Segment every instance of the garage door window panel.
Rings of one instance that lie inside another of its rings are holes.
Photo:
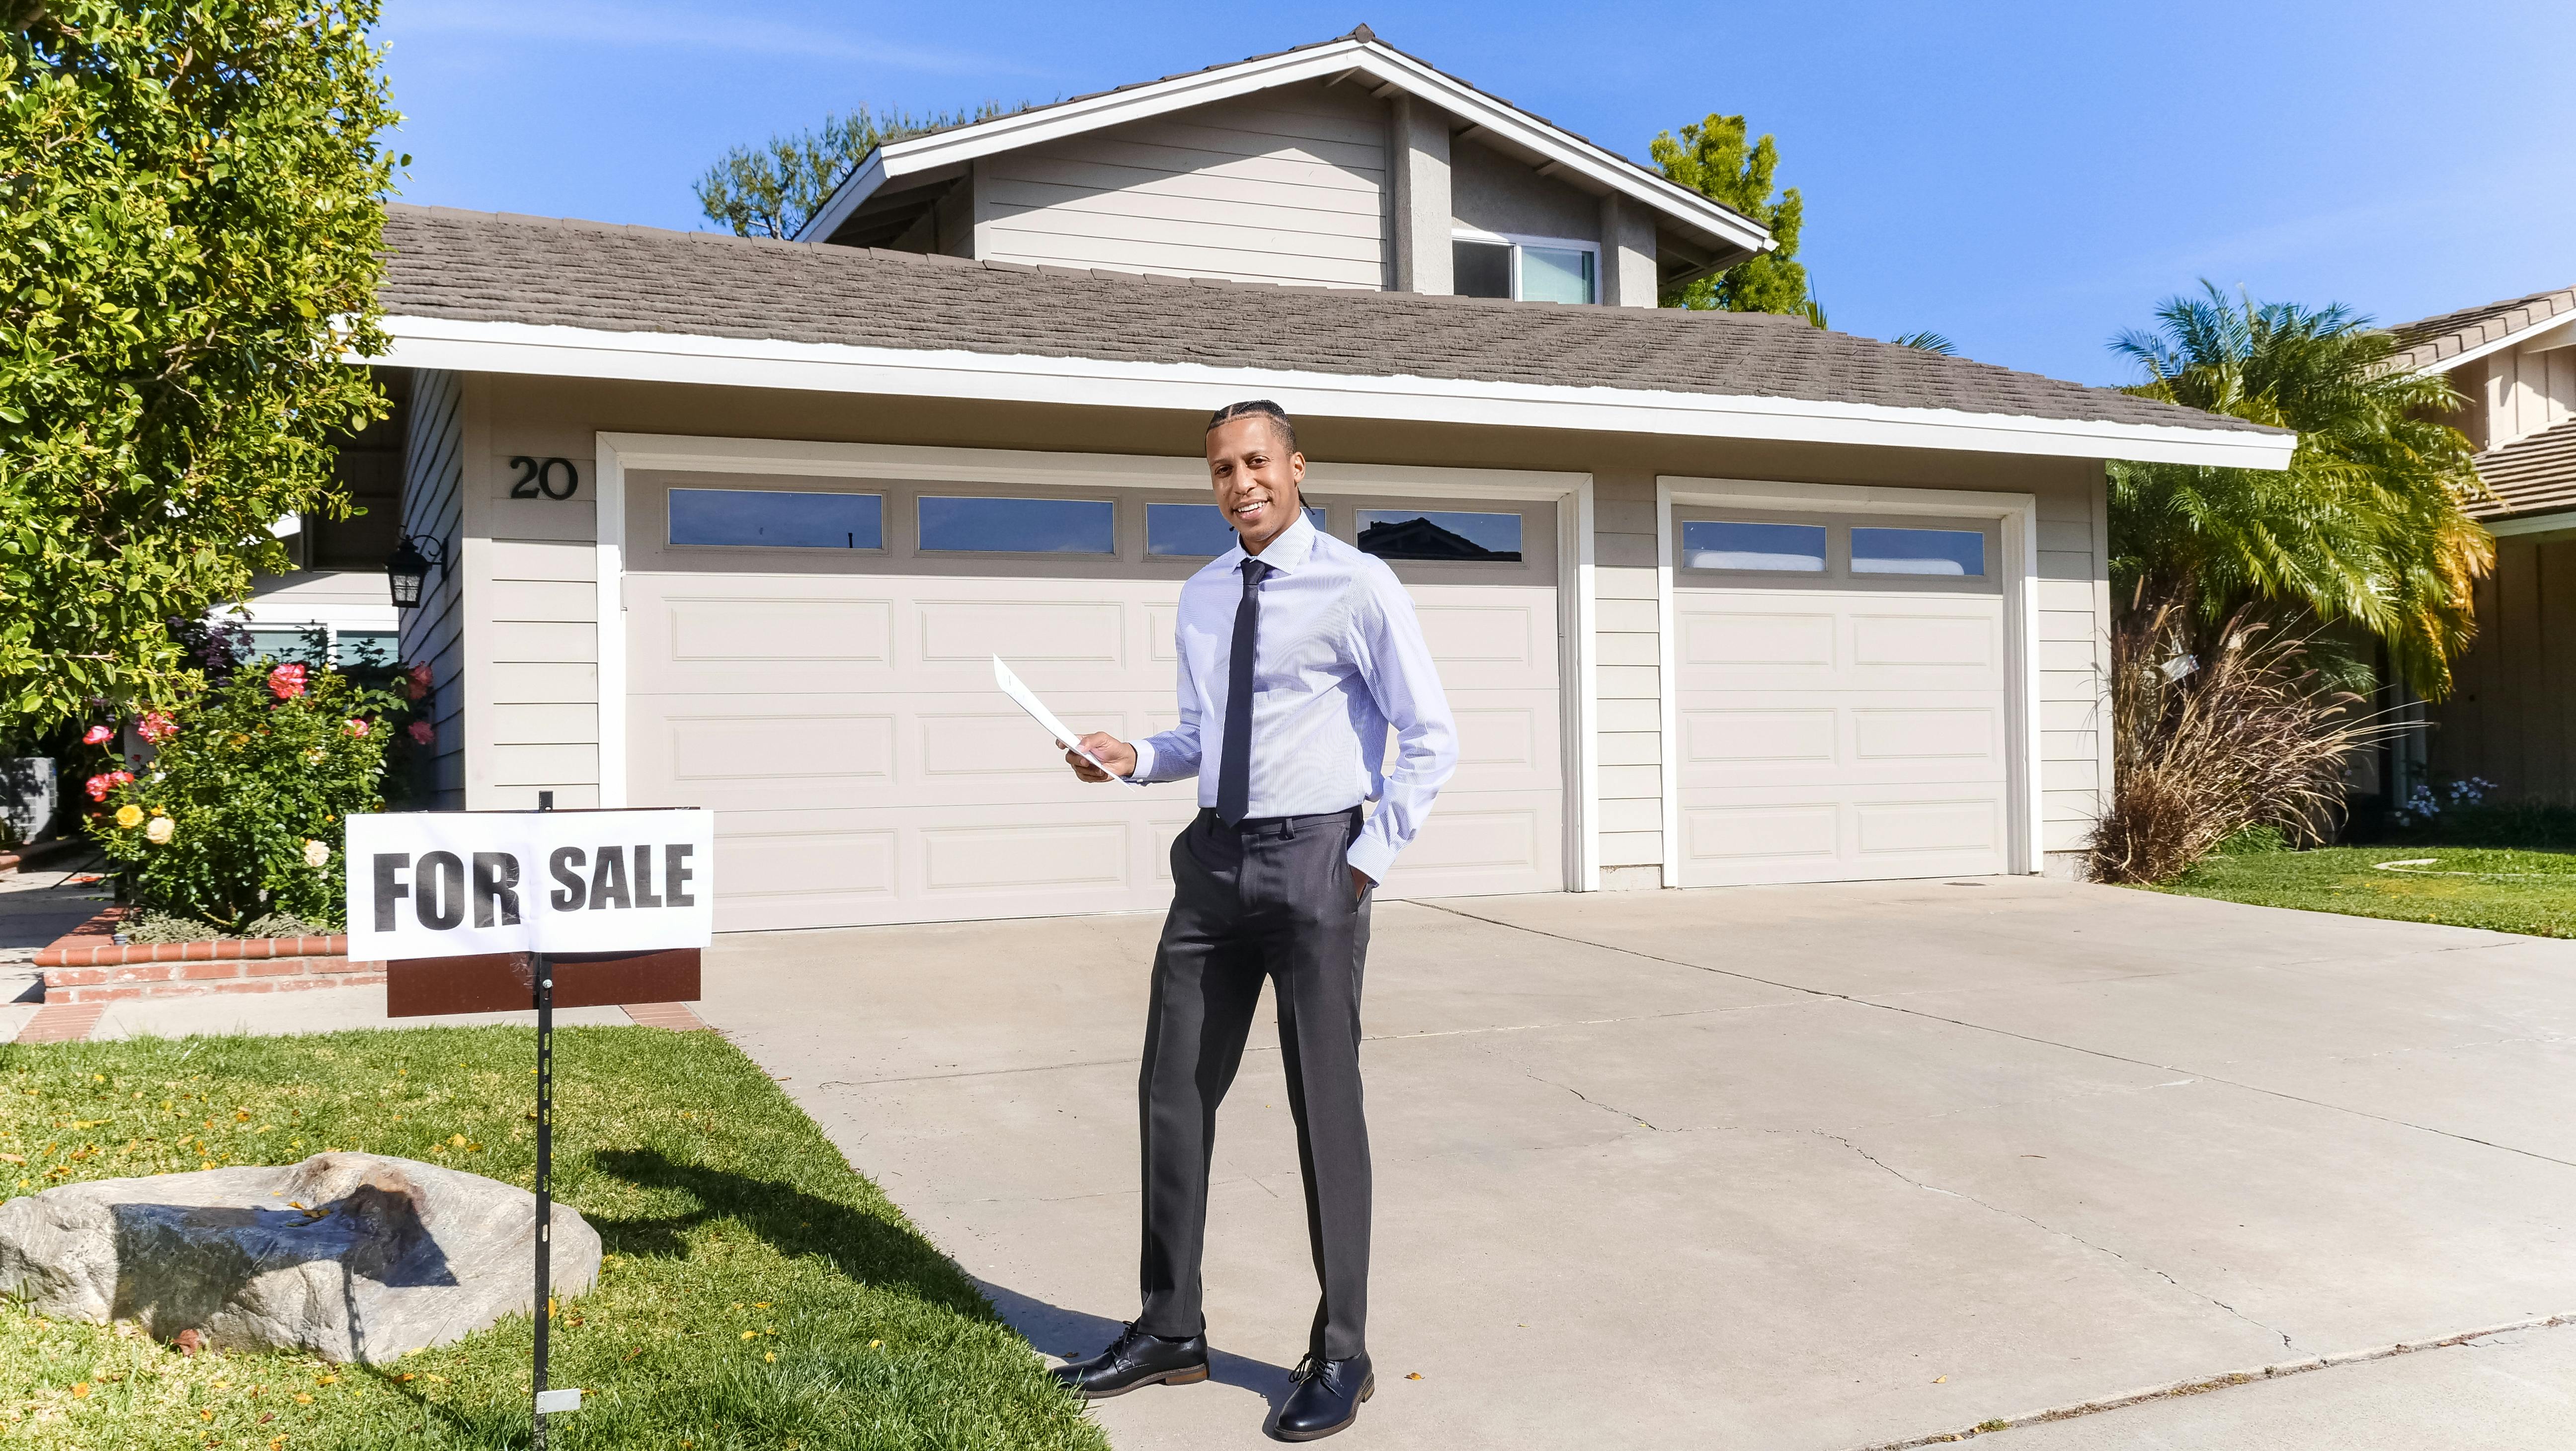
[[[1518,512],[1362,508],[1357,511],[1357,548],[1386,560],[1517,563],[1523,561],[1523,518]]]
[[[1682,563],[1687,568],[1755,572],[1823,573],[1827,567],[1828,529],[1821,525],[1735,520],[1688,520],[1682,525]]]
[[[668,490],[667,540],[676,547],[827,548],[853,550],[882,550],[885,496],[875,493],[859,493],[690,488]]]
[[[920,549],[927,553],[1015,553],[1112,555],[1117,552],[1115,506],[1110,500],[1002,497],[973,495],[921,495],[916,502]]]
[[[1985,535],[1981,531],[1948,529],[1857,526],[1850,530],[1850,562],[1853,573],[1983,578],[1986,573]]]

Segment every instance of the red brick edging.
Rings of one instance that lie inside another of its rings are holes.
[[[192,995],[214,992],[266,992],[383,982],[383,963],[350,961],[345,935],[118,944],[111,937],[127,909],[112,907],[36,953],[32,962],[43,974],[46,1004],[102,1002],[136,997]]]

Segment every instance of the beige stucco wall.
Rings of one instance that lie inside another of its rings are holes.
[[[553,788],[562,807],[598,801],[597,627],[592,499],[599,431],[1197,457],[1205,415],[1194,411],[1097,409],[474,375],[467,382],[463,598],[467,627],[465,804],[476,809],[532,805],[536,789]],[[1600,861],[1606,888],[1662,885],[1655,483],[1658,475],[2030,492],[2039,498],[2041,715],[2046,851],[2079,849],[2109,770],[2101,716],[2107,665],[2102,468],[2092,461],[1313,418],[1299,424],[1309,457],[1336,462],[1585,472],[1594,478]],[[506,499],[515,455],[572,459],[585,484],[574,501]]]

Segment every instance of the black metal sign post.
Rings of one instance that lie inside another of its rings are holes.
[[[533,1397],[532,1448],[541,1451],[546,1446],[547,1380],[552,1297],[550,1287],[552,1062],[553,1011],[551,969],[546,955],[538,952],[532,961],[537,1017],[537,1103],[535,1199],[535,1329],[532,1385]]]
[[[532,1451],[543,1451],[547,1444],[548,1364],[552,1302],[550,1278],[553,983],[548,955],[533,953],[531,967],[536,1015],[537,1075],[534,1252],[535,1319],[532,1376]],[[539,810],[552,810],[553,792],[540,792]]]

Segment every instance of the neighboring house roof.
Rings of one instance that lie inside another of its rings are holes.
[[[2576,287],[2568,287],[2465,309],[2394,326],[2388,329],[2398,348],[2391,361],[2397,367],[2407,372],[2445,371],[2522,340],[2539,328],[2558,326],[2576,317]]]
[[[1387,44],[1363,24],[1345,36],[1031,108],[886,143],[862,160],[800,230],[799,240],[825,240],[866,200],[890,184],[1005,151],[1302,81],[1365,79],[1378,95],[1408,92],[1471,123],[1463,134],[1491,140],[1534,159],[1544,170],[1582,178],[1600,190],[1618,192],[1654,209],[1667,223],[1722,253],[1735,257],[1770,250],[1776,245],[1761,225],[1662,174],[1469,84]]]
[[[380,293],[396,365],[1201,409],[1235,388],[1273,388],[1286,405],[1330,415],[1917,446],[2285,467],[2293,435],[2227,417],[1808,326],[1803,319],[1754,314],[1533,303],[1031,267],[882,250],[394,205],[388,208],[388,268]]]
[[[2478,454],[2473,461],[2477,472],[2496,497],[2468,505],[2467,513],[2485,519],[2496,519],[2542,511],[2576,509],[2576,421],[2570,421]]]

